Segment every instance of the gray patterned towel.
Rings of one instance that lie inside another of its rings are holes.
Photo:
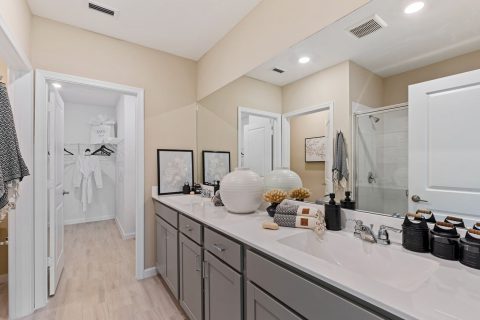
[[[16,179],[20,180],[24,177],[29,175],[28,169],[21,155],[18,143],[12,110],[9,100],[6,85],[0,82],[0,209],[4,207],[8,204],[8,183]]]
[[[318,228],[321,224],[321,222],[318,218],[312,217],[305,217],[293,215],[285,215],[276,213],[274,217],[274,222],[283,227],[299,228],[314,229]]]
[[[323,211],[318,207],[305,204],[288,200],[283,200],[276,208],[276,214],[296,216],[313,217],[318,217],[323,216]]]

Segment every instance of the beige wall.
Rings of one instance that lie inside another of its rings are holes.
[[[358,8],[368,2],[368,0],[264,0],[253,10],[221,40],[200,59],[198,73],[198,96],[200,100],[230,82],[240,77],[284,50],[292,46]]]
[[[383,99],[384,105],[392,105],[407,102],[408,98],[408,86],[412,84],[418,83],[464,72],[480,69],[480,50],[446,60],[413,70],[389,77],[384,79],[384,88]]]
[[[32,28],[32,38],[31,59],[34,67],[48,70],[139,87],[145,89],[145,253],[145,268],[154,266],[155,253],[154,248],[154,214],[150,188],[156,184],[156,149],[161,147],[195,149],[196,62],[112,38],[34,16]]]
[[[307,200],[312,201],[323,198],[325,194],[325,162],[305,162],[305,138],[324,136],[327,134],[325,125],[328,120],[328,112],[318,112],[310,114],[295,117],[290,120],[290,168],[301,177],[304,187],[308,188],[311,192],[311,197]]]
[[[350,99],[351,102],[357,102],[363,105],[371,107],[380,107],[384,106],[383,101],[383,90],[384,92],[383,78],[373,73],[367,69],[350,61],[349,68],[349,77]]]
[[[239,106],[280,113],[282,112],[282,96],[280,87],[244,76],[236,80],[210,95],[199,102],[197,139],[198,141],[198,162],[200,171],[202,167],[201,154],[201,150],[224,151],[231,151],[231,165],[232,169],[237,167],[237,114]],[[199,179],[203,178],[199,170]]]
[[[28,5],[26,0],[2,0],[0,3],[0,16],[5,22],[9,30],[15,38],[19,46],[23,49],[25,54],[28,56],[30,55],[30,40],[31,24],[32,16]]]

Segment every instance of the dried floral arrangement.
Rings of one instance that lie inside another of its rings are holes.
[[[264,192],[263,198],[266,202],[273,203],[280,203],[287,198],[288,194],[285,191],[277,189],[273,189],[269,191],[265,193]]]
[[[300,188],[299,188],[291,190],[289,195],[291,199],[303,200],[310,197],[311,194],[309,189],[302,187]]]

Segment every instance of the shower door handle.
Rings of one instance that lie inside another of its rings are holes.
[[[420,202],[428,202],[428,200],[420,199],[422,198],[418,195],[412,195],[411,199],[412,201],[417,203]]]

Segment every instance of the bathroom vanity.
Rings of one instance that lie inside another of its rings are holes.
[[[347,222],[347,229],[337,232],[328,231],[321,239],[311,230],[284,228],[276,231],[261,229],[262,222],[270,220],[266,212],[260,211],[248,215],[230,214],[222,207],[215,207],[209,199],[189,195],[167,196],[158,196],[153,193],[157,225],[157,270],[190,319],[364,319],[475,319],[475,307],[480,295],[480,271],[468,268],[456,262],[440,260],[428,254],[418,254],[407,251],[399,245],[400,237],[392,235],[392,244],[388,246],[364,242],[353,237],[353,225]],[[400,227],[402,220],[345,210],[347,218],[360,219],[376,225],[385,224],[395,227]]]

